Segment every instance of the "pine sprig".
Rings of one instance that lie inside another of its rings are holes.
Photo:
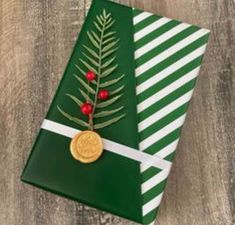
[[[87,83],[84,78],[74,74],[75,77],[83,88],[78,88],[85,101],[91,103],[93,107],[92,116],[89,116],[89,123],[83,121],[68,114],[58,107],[59,112],[68,119],[82,126],[87,126],[90,130],[103,128],[115,123],[123,118],[126,114],[124,113],[120,115],[124,108],[123,106],[115,107],[117,108],[108,109],[122,97],[122,92],[125,86],[124,85],[118,86],[119,82],[123,79],[125,75],[121,75],[116,78],[106,79],[116,72],[119,64],[115,63],[116,58],[115,54],[119,48],[118,44],[120,40],[116,36],[116,32],[111,29],[115,23],[115,21],[112,17],[111,13],[107,13],[105,9],[101,14],[96,16],[94,23],[94,29],[87,31],[87,35],[90,45],[83,45],[84,49],[82,53],[83,57],[79,59],[80,65],[75,65],[79,72],[81,74],[85,76],[87,72],[85,71],[91,71],[97,75],[97,79]],[[110,99],[101,102],[98,98],[98,94],[101,88],[109,88],[113,85],[116,89],[110,92]],[[73,100],[78,106],[81,106],[82,101],[73,95],[67,94],[67,96]],[[98,118],[103,118],[103,123],[97,123]],[[113,115],[117,114],[117,116]],[[105,118],[107,118],[105,122]]]

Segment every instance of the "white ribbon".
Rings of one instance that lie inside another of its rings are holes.
[[[126,157],[139,162],[142,163],[164,170],[170,170],[171,166],[172,163],[159,157],[155,156],[149,154],[132,148],[103,138],[104,148],[106,150],[113,153]],[[50,120],[45,119],[42,124],[41,128],[48,131],[62,135],[71,138],[73,138],[80,130],[75,129],[71,127],[64,125],[58,123]]]

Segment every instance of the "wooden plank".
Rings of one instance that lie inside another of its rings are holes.
[[[27,0],[22,1],[10,0],[1,0],[0,6],[0,119],[0,224],[7,225],[99,225],[135,225],[128,221],[45,192],[21,183],[19,177],[27,158],[33,141],[48,108],[69,57],[77,35],[85,18],[85,13],[90,4],[90,0],[75,0],[45,1]],[[212,31],[209,45],[183,132],[179,148],[166,190],[159,216],[157,220],[159,225],[230,225],[235,224],[235,198],[234,194],[235,186],[235,156],[234,152],[235,140],[234,94],[235,28],[235,6],[233,0],[219,0],[215,1],[205,0],[196,1],[182,0],[163,0],[159,1],[151,0],[122,0],[118,2],[181,20],[208,28]]]

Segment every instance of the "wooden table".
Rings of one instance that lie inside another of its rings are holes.
[[[81,27],[85,17],[85,11],[89,8],[90,1],[86,0],[0,0],[0,153],[0,225],[133,225],[134,223],[62,198],[21,183],[19,179],[20,174],[29,154],[31,147],[41,123],[47,111],[73,47],[77,34]],[[234,79],[235,63],[235,4],[233,0],[123,0],[122,3],[202,26],[212,31],[209,45],[183,132],[176,159],[169,179],[160,213],[156,224],[163,225],[230,225],[235,224],[235,130]]]

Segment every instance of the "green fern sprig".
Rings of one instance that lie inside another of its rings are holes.
[[[96,20],[93,22],[95,29],[87,32],[87,36],[90,42],[92,47],[83,44],[84,49],[83,56],[84,57],[79,59],[81,66],[75,65],[78,70],[81,74],[86,75],[86,71],[93,71],[97,76],[97,80],[88,83],[78,75],[74,74],[75,77],[86,92],[79,88],[81,95],[85,101],[91,103],[93,106],[93,111],[89,119],[89,123],[83,121],[68,114],[58,107],[58,110],[68,119],[82,126],[88,127],[91,130],[104,128],[122,119],[126,114],[124,113],[120,114],[124,109],[123,105],[113,109],[105,109],[119,100],[122,96],[121,92],[122,92],[125,86],[123,85],[110,92],[110,98],[105,101],[98,101],[98,95],[100,88],[109,88],[114,85],[116,85],[126,76],[123,74],[113,80],[109,78],[116,70],[119,64],[115,63],[116,57],[115,53],[119,48],[118,44],[119,40],[115,35],[116,31],[110,31],[115,22],[110,13],[107,13],[105,9],[101,14],[96,16]],[[67,94],[67,96],[75,102],[79,107],[83,102],[73,95]],[[98,118],[103,118],[101,123],[96,123]],[[105,120],[105,118],[112,116],[112,118]]]

